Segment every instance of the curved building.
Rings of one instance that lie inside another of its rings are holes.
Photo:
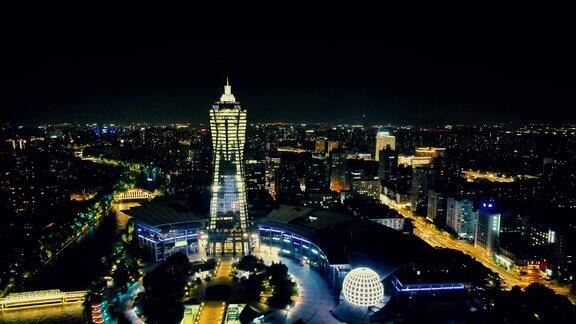
[[[209,241],[209,253],[216,254],[244,254],[248,252],[248,243],[245,232],[247,225],[247,210],[244,171],[243,158],[246,124],[246,109],[242,108],[233,95],[228,80],[223,93],[219,101],[215,103],[210,111],[210,125],[213,149],[213,164],[214,170],[210,208]]]
[[[352,268],[360,266],[371,268],[384,278],[403,265],[431,258],[434,249],[413,235],[406,235],[382,225],[369,220],[325,210],[294,206],[281,206],[258,222],[259,238],[260,246],[256,247],[262,252],[273,251],[284,257],[291,258],[318,270],[335,290],[339,289],[344,277]]]

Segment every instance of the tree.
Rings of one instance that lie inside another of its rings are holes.
[[[196,261],[191,264],[191,272],[195,273],[196,272],[206,271],[215,269],[216,265],[216,261],[213,259],[207,259],[209,260],[201,261]]]
[[[288,280],[288,267],[285,265],[281,263],[272,263],[268,268],[266,272],[266,273],[270,278],[269,280],[271,285],[275,286],[281,284],[286,280]]]
[[[251,271],[260,271],[267,267],[264,264],[263,260],[252,255],[244,255],[239,261],[237,265],[237,268],[241,270],[253,272]]]
[[[125,293],[127,289],[127,285],[129,281],[129,273],[126,266],[122,263],[120,263],[115,270],[112,275],[114,281],[114,285],[121,293]]]
[[[554,291],[543,285],[538,283],[532,283],[523,291],[518,287],[514,287],[509,291],[501,291],[495,292],[493,296],[488,296],[492,299],[494,307],[489,312],[487,321],[510,322],[526,323],[533,322],[547,322],[551,323],[572,322],[576,322],[576,307],[569,302],[566,297],[554,294]]]
[[[268,300],[269,304],[274,307],[283,308],[287,305],[292,303],[291,297],[296,293],[296,287],[294,282],[292,282],[290,277],[288,273],[288,267],[281,263],[274,263],[266,270],[266,276],[268,276],[270,285],[273,286],[274,290],[273,295]]]
[[[263,284],[264,280],[264,276],[261,274],[253,273],[243,282],[245,289],[245,296],[248,301],[259,301],[260,297],[260,293],[262,292],[264,288]]]
[[[182,300],[184,296],[184,288],[187,283],[187,279],[190,273],[191,267],[187,257],[184,253],[178,253],[171,256],[154,270],[146,275],[143,282],[145,290],[144,295],[141,297],[143,314],[147,317],[147,323],[179,323],[183,315],[183,309]]]

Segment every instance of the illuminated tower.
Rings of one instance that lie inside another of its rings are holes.
[[[213,148],[213,161],[214,171],[210,209],[210,253],[230,253],[243,254],[248,252],[248,246],[245,232],[247,224],[247,212],[243,158],[246,124],[246,110],[241,107],[231,92],[231,87],[227,79],[223,94],[218,102],[214,104],[210,112],[210,124]]]

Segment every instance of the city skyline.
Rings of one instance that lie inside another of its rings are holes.
[[[188,125],[144,126],[74,124],[39,127],[6,126],[0,129],[0,198],[3,217],[0,232],[11,247],[2,259],[0,306],[14,309],[0,313],[0,320],[17,323],[25,315],[41,321],[80,323],[82,319],[63,320],[68,316],[89,318],[98,324],[106,318],[150,319],[170,317],[175,324],[182,318],[201,321],[238,316],[245,304],[262,313],[261,301],[274,308],[274,322],[305,320],[322,323],[345,319],[350,322],[367,322],[369,317],[382,321],[407,317],[424,322],[430,317],[464,320],[480,317],[485,323],[508,318],[534,318],[533,312],[546,319],[563,318],[574,312],[574,228],[573,212],[576,208],[574,128],[541,125],[485,127],[374,127],[248,123],[250,106],[241,106],[227,82],[218,102],[205,105],[204,113],[212,117],[211,127]],[[447,298],[453,306],[468,310],[472,300],[480,300],[480,311],[450,312],[434,306]],[[36,314],[27,313],[27,306],[39,300],[51,304]],[[412,297],[430,305],[434,314],[411,307]],[[56,313],[63,298],[73,308],[63,313]],[[370,281],[369,290],[357,284]],[[506,307],[514,296],[514,308]],[[360,314],[350,307],[362,306]],[[386,288],[383,296],[379,282]]]
[[[540,4],[532,15],[522,6],[446,10],[434,3],[434,10],[413,10],[404,17],[392,8],[368,7],[357,13],[347,4],[345,15],[336,15],[334,3],[316,13],[312,5],[293,12],[283,5],[226,15],[228,4],[212,10],[196,6],[164,14],[158,4],[148,16],[132,5],[125,14],[120,5],[101,13],[98,8],[44,10],[30,5],[22,18],[9,9],[0,55],[0,238],[7,247],[0,257],[0,323],[23,323],[227,323],[565,323],[576,317],[576,89],[572,18],[547,14]]]

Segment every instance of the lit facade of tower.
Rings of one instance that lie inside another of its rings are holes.
[[[210,254],[244,254],[248,252],[248,242],[246,238],[247,218],[247,208],[243,156],[245,140],[246,120],[246,110],[241,107],[231,92],[231,87],[227,81],[222,95],[219,101],[215,103],[210,111],[210,125],[213,148],[213,162],[214,170],[210,211],[210,223],[209,227],[210,233]]]
[[[389,131],[383,130],[384,129],[379,129],[376,135],[375,155],[374,157],[376,161],[378,161],[380,152],[388,147],[392,150],[396,150],[396,140],[395,136],[391,135],[390,135]]]

